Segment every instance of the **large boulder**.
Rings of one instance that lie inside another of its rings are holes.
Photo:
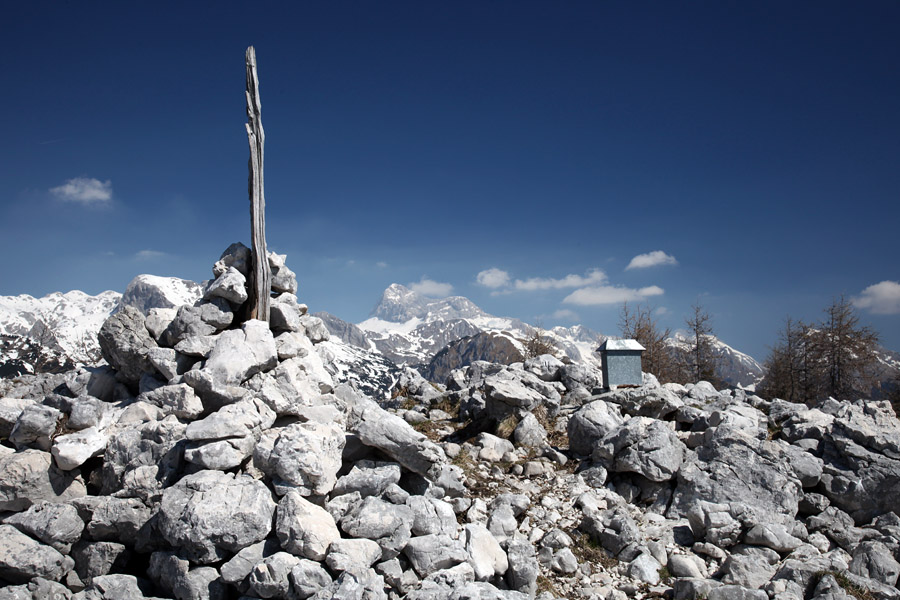
[[[98,334],[98,340],[103,358],[117,371],[117,375],[121,380],[130,384],[136,384],[145,372],[155,372],[154,368],[148,357],[148,351],[158,346],[146,327],[144,315],[137,308],[126,305],[105,321]]]
[[[568,421],[567,428],[570,449],[575,453],[586,456],[590,456],[600,441],[623,424],[624,420],[617,406],[601,400],[597,400],[584,405],[573,414]]]
[[[0,457],[0,511],[21,511],[40,501],[62,502],[87,495],[86,488],[79,474],[75,472],[64,472],[55,466],[49,453],[36,450],[26,450]]]
[[[181,548],[187,557],[195,562],[205,564],[217,562],[227,555],[266,538],[270,532],[276,505],[272,498],[271,493],[263,483],[244,475],[234,475],[217,471],[202,471],[186,476],[163,493],[157,524],[164,539],[175,547]]]
[[[666,481],[672,478],[681,466],[687,449],[666,422],[644,417],[632,417],[624,425],[608,434],[597,446],[593,455],[594,460],[600,461],[609,470],[615,472],[634,472],[654,482]]]

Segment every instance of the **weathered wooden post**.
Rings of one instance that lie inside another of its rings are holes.
[[[248,188],[250,197],[251,227],[251,245],[252,269],[250,274],[247,318],[268,321],[271,280],[271,271],[268,261],[265,234],[265,204],[263,178],[264,146],[265,136],[260,116],[261,106],[258,85],[256,57],[254,46],[249,46],[246,52],[246,108],[248,119],[246,126],[250,149]]]

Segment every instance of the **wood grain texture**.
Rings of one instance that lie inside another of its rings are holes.
[[[246,127],[250,150],[248,189],[250,198],[251,228],[251,253],[253,266],[249,283],[249,292],[247,317],[268,322],[271,279],[271,271],[268,260],[265,233],[265,206],[263,170],[264,162],[264,146],[265,136],[261,120],[261,106],[259,92],[255,49],[251,45],[246,51],[246,108],[248,120]]]

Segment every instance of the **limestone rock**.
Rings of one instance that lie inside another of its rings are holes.
[[[106,320],[99,331],[98,340],[103,358],[115,369],[122,380],[131,384],[136,384],[144,372],[153,372],[154,368],[147,355],[148,351],[158,345],[145,326],[145,318],[138,309],[126,305]]]
[[[0,528],[0,578],[15,583],[25,582],[35,577],[40,577],[54,581],[59,581],[74,565],[74,561],[51,547],[41,544],[10,525],[2,524]]]
[[[340,533],[333,518],[325,509],[308,501],[296,491],[292,490],[287,492],[278,505],[276,514],[275,531],[283,548],[296,555],[318,561],[324,560],[332,543],[340,539]]]
[[[86,495],[86,488],[80,478],[75,474],[63,472],[55,466],[49,453],[36,450],[26,450],[0,457],[0,510],[17,511],[25,510],[33,504],[40,501],[61,502]]]
[[[254,463],[263,471],[284,484],[295,487],[304,495],[321,495],[329,493],[334,487],[337,480],[337,473],[342,464],[342,452],[346,439],[343,430],[335,424],[325,424],[313,422],[295,423],[282,428],[268,429],[261,437],[254,451]]]
[[[201,471],[195,474],[186,476],[164,491],[159,511],[159,530],[167,542],[182,549],[194,561],[204,564],[220,560],[226,552],[235,552],[266,537],[271,529],[275,505],[268,490],[263,483],[242,475],[236,476],[216,471]]]

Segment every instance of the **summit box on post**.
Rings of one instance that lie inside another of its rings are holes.
[[[598,349],[600,354],[605,386],[611,388],[622,386],[642,386],[641,356],[644,349],[636,340],[627,339],[623,340],[608,339]]]

